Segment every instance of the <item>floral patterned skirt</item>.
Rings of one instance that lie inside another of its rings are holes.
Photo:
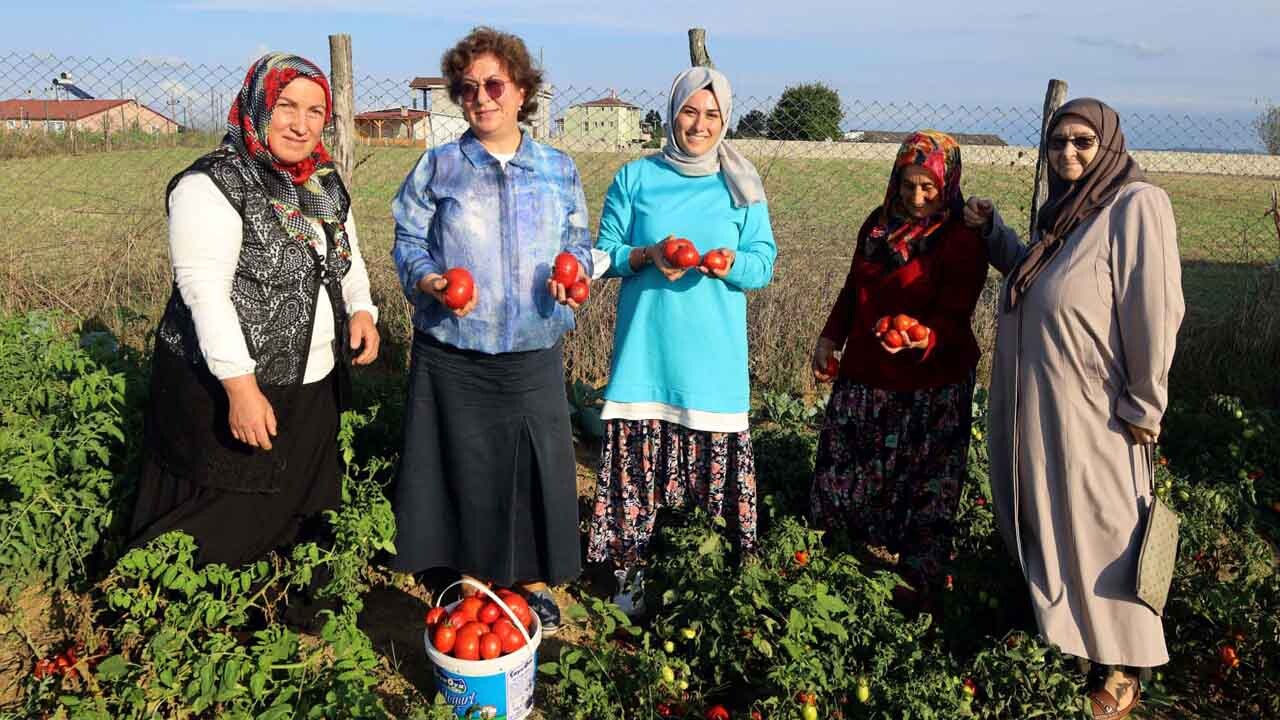
[[[744,550],[754,548],[757,522],[755,470],[749,431],[726,433],[693,430],[671,422],[659,420],[608,420],[592,517],[587,559],[590,563],[611,560],[616,568],[635,567],[649,543],[658,511],[663,507],[676,508],[697,505],[715,517],[724,517],[729,532]]]
[[[919,590],[939,583],[942,568],[948,560],[962,483],[966,475],[974,383],[972,375],[966,382],[916,391],[887,391],[843,380],[835,382],[818,445],[811,499],[812,516],[821,527],[846,529],[852,537],[899,554],[899,572]]]

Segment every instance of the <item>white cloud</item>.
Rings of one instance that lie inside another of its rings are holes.
[[[1112,38],[1079,36],[1075,38],[1077,43],[1088,47],[1111,49],[1140,59],[1146,59],[1164,56],[1172,53],[1172,49],[1167,46],[1159,45],[1143,40],[1131,41]]]

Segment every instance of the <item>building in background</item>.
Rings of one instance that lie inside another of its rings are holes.
[[[80,132],[112,133],[123,131],[138,131],[154,135],[166,135],[179,132],[182,128],[178,122],[132,99],[80,99],[58,100],[30,99],[0,100],[0,128],[11,131]]]
[[[570,106],[557,122],[561,142],[571,148],[574,144],[613,149],[624,149],[643,142],[648,137],[641,127],[641,107],[617,98],[615,91],[610,90],[608,96]]]
[[[353,118],[357,136],[360,140],[385,141],[390,143],[412,145],[423,145],[430,134],[431,113],[425,110],[407,108],[403,107],[359,113]]]

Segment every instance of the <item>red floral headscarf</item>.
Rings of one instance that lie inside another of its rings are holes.
[[[304,216],[317,219],[341,236],[350,202],[349,196],[322,141],[318,143],[308,158],[291,165],[283,164],[270,152],[267,141],[273,110],[284,88],[295,79],[302,77],[317,83],[324,91],[326,124],[332,113],[332,101],[329,83],[323,72],[311,61],[293,54],[273,53],[264,56],[250,66],[238,96],[229,111],[227,131],[222,144],[234,146],[241,154],[250,159],[279,219],[292,237],[310,244],[318,250],[324,245]]]
[[[896,156],[878,221],[866,238],[865,251],[869,257],[884,256],[892,265],[901,266],[928,247],[927,239],[948,221],[954,212],[959,212],[964,202],[960,189],[961,171],[960,145],[950,136],[937,130],[922,130],[911,135],[902,144]],[[912,165],[922,167],[927,170],[939,188],[943,201],[940,209],[926,218],[916,219],[907,212],[901,201],[900,186],[904,170]]]

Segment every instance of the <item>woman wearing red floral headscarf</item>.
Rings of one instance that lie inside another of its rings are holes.
[[[813,352],[813,370],[818,381],[835,381],[819,442],[811,500],[814,519],[828,528],[845,528],[852,537],[900,554],[900,571],[917,592],[925,591],[940,578],[966,467],[975,369],[981,352],[970,328],[970,319],[984,283],[987,265],[986,244],[963,223],[960,147],[948,134],[923,130],[907,138],[897,154],[882,207],[875,208],[860,229],[850,270]]]
[[[336,443],[339,410],[348,391],[347,363],[367,364],[375,359],[380,339],[347,191],[320,139],[332,107],[328,81],[316,65],[298,56],[271,53],[254,63],[231,110],[222,145],[173,178],[166,192],[174,286],[157,333],[146,422],[146,457],[132,524],[136,544],[174,529],[195,537],[202,562],[245,563],[296,539],[304,522],[341,501]]]

